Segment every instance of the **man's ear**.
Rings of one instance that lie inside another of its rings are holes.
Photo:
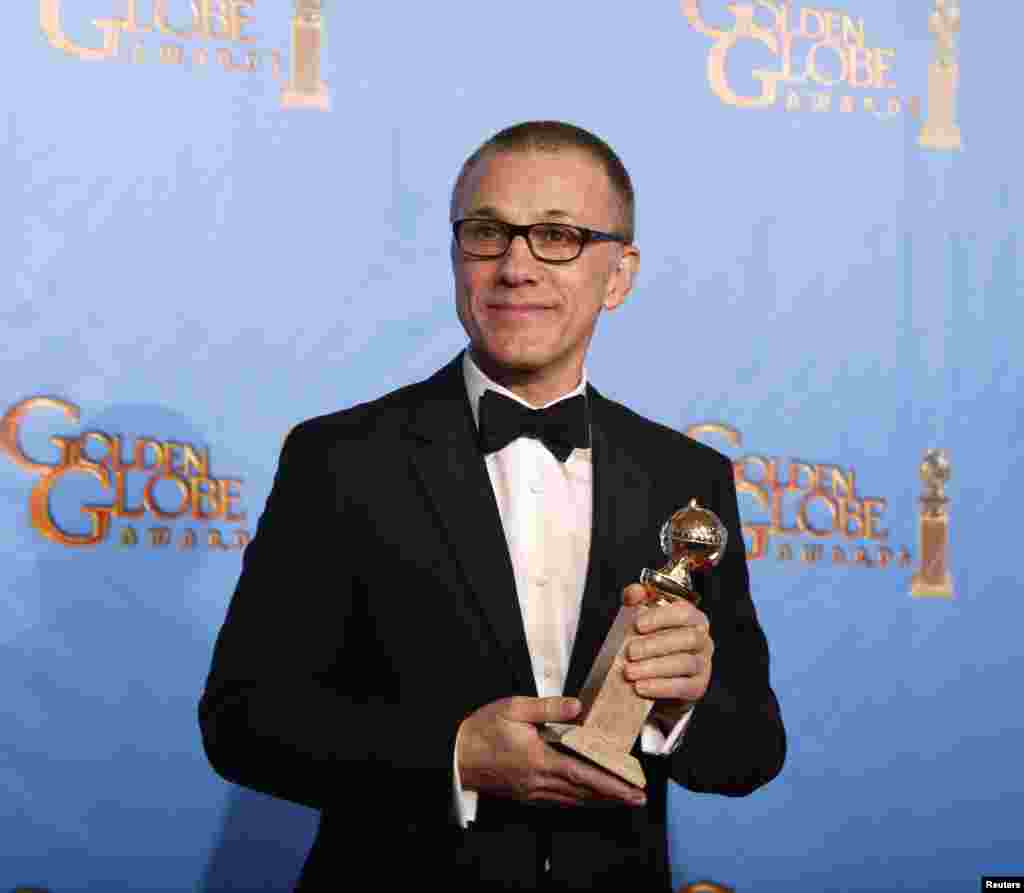
[[[609,278],[606,297],[603,303],[606,310],[613,310],[622,304],[632,289],[635,278],[639,270],[640,252],[634,245],[626,245],[624,249],[618,263]]]

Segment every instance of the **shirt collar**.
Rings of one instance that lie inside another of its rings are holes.
[[[485,391],[489,389],[512,399],[524,406],[533,409],[542,409],[579,394],[585,394],[587,385],[587,376],[585,366],[582,372],[580,383],[571,391],[539,407],[535,407],[512,392],[491,379],[480,369],[471,356],[471,351],[468,346],[464,352],[463,361],[464,378],[475,425],[479,426],[479,402]]]

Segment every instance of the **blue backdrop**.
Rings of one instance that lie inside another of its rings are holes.
[[[618,150],[636,180],[641,276],[627,304],[600,322],[587,369],[598,388],[654,419],[696,433],[737,460],[756,603],[773,652],[773,676],[791,741],[782,777],[745,800],[671,792],[671,850],[677,883],[709,877],[744,889],[967,890],[984,874],[1023,871],[1020,682],[1019,486],[1023,471],[1020,328],[1019,120],[1008,85],[1024,15],[1016,5],[965,3],[953,77],[929,88],[932,1],[845,0],[838,11],[778,2],[551,3],[529,0],[499,10],[466,2],[353,5],[303,0],[168,1],[28,0],[5,8],[2,254],[0,492],[0,889],[30,883],[58,891],[289,890],[315,828],[315,813],[222,783],[203,758],[194,711],[248,535],[256,528],[285,433],[299,420],[373,398],[434,371],[463,346],[449,271],[448,193],[462,159],[493,131],[520,120],[558,117],[594,130]],[[910,581],[922,562],[918,467],[927,448],[946,449],[951,463],[948,560],[953,597],[914,598]],[[922,148],[918,136],[954,98],[961,150]],[[797,526],[802,492],[816,473],[823,483],[804,511],[819,536]],[[830,504],[848,513],[833,530]]]

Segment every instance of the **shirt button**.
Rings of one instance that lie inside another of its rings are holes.
[[[530,483],[529,488],[533,493],[538,494],[543,491],[543,482],[539,480],[535,480]]]

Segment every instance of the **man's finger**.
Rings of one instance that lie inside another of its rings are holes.
[[[706,665],[704,659],[698,655],[686,653],[680,653],[636,662],[628,662],[624,670],[624,677],[630,681],[659,678],[669,679],[698,676],[704,671]]]
[[[567,796],[555,792],[545,794],[536,798],[530,802],[537,806],[579,807],[585,805],[586,801],[579,798]]]
[[[680,627],[708,627],[709,623],[706,615],[693,605],[683,600],[667,605],[655,605],[639,613],[635,625],[636,630],[643,635],[658,629]]]
[[[579,700],[574,698],[557,697],[541,698],[517,697],[509,699],[502,715],[509,720],[534,724],[553,722],[569,722],[579,715],[581,707]]]
[[[572,805],[580,805],[595,798],[596,794],[592,789],[583,785],[575,784],[568,780],[550,773],[539,786],[531,799],[536,800],[558,799],[560,801],[567,801]]]
[[[702,698],[707,689],[707,679],[703,676],[690,676],[686,677],[646,679],[635,682],[634,687],[637,693],[642,697],[653,700],[666,700],[690,702],[695,702]]]
[[[638,583],[634,583],[627,586],[623,591],[623,601],[625,605],[631,607],[645,603],[650,600],[650,595],[646,587]]]
[[[628,661],[637,661],[679,653],[699,653],[711,650],[712,643],[709,636],[699,627],[682,627],[651,633],[634,639],[627,648],[626,657]]]
[[[550,766],[551,772],[573,785],[590,789],[597,798],[613,799],[635,805],[641,805],[647,801],[643,791],[625,782],[608,772],[553,750],[554,758]]]

